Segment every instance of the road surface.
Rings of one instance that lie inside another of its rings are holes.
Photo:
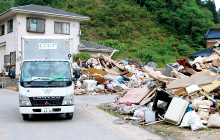
[[[5,89],[0,89],[0,140],[158,140],[162,139],[162,138],[143,129],[129,124],[124,124],[120,125],[113,122],[118,119],[117,118],[101,110],[97,109],[96,105],[107,102],[112,102],[115,96],[75,96],[75,111],[74,116],[72,120],[66,120],[64,115],[55,116],[47,115],[34,116],[28,121],[23,121],[22,117],[19,112],[18,107],[18,94],[17,92]]]

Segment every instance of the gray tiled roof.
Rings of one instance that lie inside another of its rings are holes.
[[[102,52],[111,52],[115,50],[117,51],[119,51],[110,47],[108,47],[98,44],[88,41],[84,40],[80,40],[79,50],[95,51]]]
[[[47,6],[43,6],[32,4],[28,5],[27,5],[15,7],[10,8],[8,11],[20,12],[36,14],[46,15],[53,16],[65,17],[69,18],[73,18],[83,20],[87,20],[90,18],[86,16],[84,16],[70,12],[65,11],[58,9]],[[2,14],[4,14],[3,12]]]
[[[214,54],[214,47],[209,47],[211,48],[207,48],[205,49],[192,54],[188,57],[193,58],[195,58],[199,56],[203,57],[206,56],[210,56],[213,52]]]
[[[220,39],[220,28],[212,28],[213,29],[209,29],[209,32],[208,30],[204,38],[207,39]]]

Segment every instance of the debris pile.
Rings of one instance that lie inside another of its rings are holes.
[[[197,57],[193,62],[186,59],[180,59],[175,62],[177,63],[167,64],[163,70],[157,71],[155,63],[150,63],[147,65],[140,63],[136,63],[123,60],[119,61],[115,61],[101,54],[96,58],[92,58],[83,65],[84,70],[76,88],[75,93],[87,93],[91,94],[100,92],[109,93],[119,93],[114,103],[108,105],[112,111],[119,111],[123,114],[128,114],[133,116],[125,119],[141,120],[145,120],[145,125],[147,125],[159,122],[165,122],[180,126],[181,127],[189,127],[193,130],[209,127],[220,127],[220,77],[219,73],[220,67],[220,51],[215,49],[215,52],[208,57]]]
[[[85,62],[81,61],[80,66],[81,64],[81,75],[80,79],[76,82],[75,94],[81,94],[85,93],[89,94],[106,93],[113,93],[122,94],[132,88],[138,88],[144,86],[148,82],[154,79],[144,72],[140,63],[136,63],[132,61],[127,61],[123,60],[119,61],[115,61],[101,54],[96,58],[92,58]],[[77,64],[74,64],[75,68],[79,68],[80,67],[75,65]],[[156,66],[151,63],[151,66],[155,67]]]

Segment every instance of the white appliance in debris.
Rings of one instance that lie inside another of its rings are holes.
[[[166,112],[164,117],[166,121],[176,125],[178,125],[181,121],[188,106],[188,101],[181,99],[182,98],[173,97],[173,99],[172,99],[170,104]]]

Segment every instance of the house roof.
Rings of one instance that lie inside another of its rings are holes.
[[[114,48],[104,46],[99,44],[84,40],[80,40],[80,43],[78,49],[81,50],[88,51],[103,52],[113,52],[115,50],[115,51],[119,51],[120,50],[113,49]]]
[[[2,17],[3,18],[4,18],[8,16],[12,15],[16,13],[24,13],[40,15],[50,16],[57,17],[67,18],[72,19],[76,19],[81,21],[90,19],[89,18],[89,17],[77,14],[70,12],[65,11],[58,9],[47,6],[43,6],[32,4],[28,5],[15,7],[13,7],[6,11],[0,14],[0,21]]]
[[[209,28],[209,32],[208,30],[204,38],[207,39],[220,39],[220,28],[211,28],[210,30]]]
[[[200,57],[209,56],[213,53],[214,53],[214,47],[209,47],[211,48],[207,48],[205,49],[192,54],[188,57],[193,58],[195,58],[200,56],[202,56]]]

